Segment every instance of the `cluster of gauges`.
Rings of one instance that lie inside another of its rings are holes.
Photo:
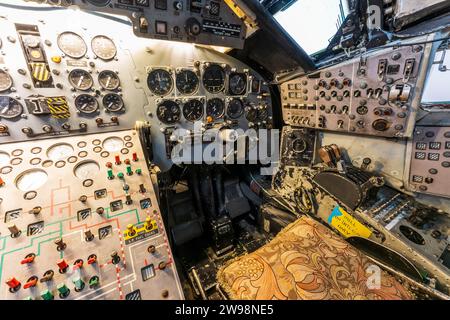
[[[202,120],[205,114],[212,122],[224,118],[225,114],[230,120],[236,120],[241,117],[246,109],[243,100],[238,98],[233,98],[227,101],[227,106],[223,99],[217,98],[213,98],[206,101],[206,109],[205,106],[205,101],[202,97],[201,99],[190,99],[181,106],[177,101],[171,100],[165,100],[157,105],[157,112],[156,112],[158,120],[165,124],[171,125],[181,121],[181,113],[188,122],[193,122]]]
[[[83,38],[75,32],[68,31],[62,33],[58,36],[57,43],[59,48],[65,55],[74,59],[79,59],[85,57],[88,49],[87,45]],[[95,55],[97,57],[103,60],[107,61],[111,60],[115,58],[117,53],[117,49],[115,44],[113,40],[106,36],[102,35],[96,35],[91,41],[91,45],[92,51]]]
[[[89,91],[93,87],[94,81],[92,76],[88,71],[81,69],[74,69],[69,74],[69,81],[73,88],[82,91]],[[120,90],[120,80],[116,72],[109,70],[104,70],[98,74],[98,81],[102,89],[112,91]],[[97,111],[99,106],[95,97],[89,94],[80,94],[75,99],[75,106],[81,113],[91,114]],[[104,108],[110,112],[121,112],[124,108],[124,102],[120,94],[113,92],[104,95],[102,101]]]
[[[151,92],[158,96],[164,96],[169,94],[174,89],[174,82],[171,70],[163,68],[155,68],[150,71],[147,78],[147,84]],[[218,64],[210,64],[203,70],[202,82],[204,89],[210,93],[216,94],[225,91],[227,75],[225,68]],[[175,80],[175,84],[177,89],[180,94],[191,95],[198,91],[200,82],[199,74],[196,70],[188,69],[181,69],[176,71]],[[232,72],[228,74],[228,87],[227,94],[233,96],[241,96],[247,94],[248,78],[246,73]]]

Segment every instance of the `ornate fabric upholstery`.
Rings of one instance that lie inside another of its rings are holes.
[[[232,260],[219,270],[218,277],[219,283],[231,299],[255,300],[288,299],[313,300],[348,300],[359,299],[382,300],[413,299],[412,294],[401,284],[386,272],[381,271],[381,284],[378,289],[369,288],[366,281],[373,274],[365,271],[374,264],[358,251],[323,225],[308,217],[303,217],[287,227],[281,232],[269,243],[253,253]]]

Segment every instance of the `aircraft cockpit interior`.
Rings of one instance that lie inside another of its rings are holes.
[[[0,300],[188,300],[192,301],[283,300],[450,300],[450,0],[0,0]]]

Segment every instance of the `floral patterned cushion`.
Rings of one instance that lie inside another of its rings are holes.
[[[274,238],[271,242],[254,252],[231,261],[219,270],[218,277],[219,283],[231,299],[255,300],[286,299],[317,300],[348,300],[359,299],[382,300],[413,299],[412,294],[401,284],[386,272],[381,271],[377,287],[368,286],[368,279],[374,273],[367,271],[374,265],[369,259],[323,225],[308,217],[303,217],[287,227]]]

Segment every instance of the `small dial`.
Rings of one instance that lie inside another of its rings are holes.
[[[47,151],[47,154],[48,158],[55,162],[58,161],[66,159],[72,155],[74,151],[74,148],[69,144],[65,143],[62,143],[51,146]]]
[[[216,93],[220,92],[224,89],[225,81],[225,71],[221,66],[216,64],[212,64],[205,68],[202,81],[203,81],[203,85],[208,92],[212,93]]]
[[[190,70],[183,70],[176,74],[176,85],[179,92],[183,94],[192,94],[196,91],[197,91],[199,83],[199,79],[197,75],[194,71]]]
[[[168,100],[166,100],[158,105],[157,108],[157,116],[159,120],[163,123],[168,124],[172,124],[176,123],[180,120],[181,114],[181,110],[179,106],[176,102]]]
[[[183,115],[185,119],[192,122],[198,121],[203,118],[204,111],[204,107],[203,103],[199,100],[197,99],[193,99],[184,104],[183,109]]]
[[[8,90],[12,87],[13,83],[11,76],[5,71],[1,69],[0,70],[0,92],[3,92]]]
[[[103,105],[108,111],[113,112],[118,112],[123,110],[124,106],[124,102],[121,96],[115,93],[109,93],[104,96],[102,101]]]
[[[99,83],[103,89],[112,91],[118,89],[120,85],[120,80],[118,76],[115,72],[109,70],[105,70],[99,73],[98,79]]]
[[[155,69],[150,72],[147,79],[147,84],[150,90],[155,94],[161,96],[167,95],[172,89],[173,85],[173,80],[170,72],[166,70],[162,69]]]
[[[75,105],[78,110],[83,113],[87,114],[91,114],[97,111],[98,109],[98,104],[97,100],[93,96],[86,94],[82,94],[78,96],[77,96],[75,100]]]
[[[24,45],[30,48],[35,48],[39,47],[40,43],[39,37],[34,36],[30,35],[26,35],[22,37],[22,38]]]
[[[255,122],[257,119],[258,113],[257,109],[249,106],[245,108],[245,118],[250,122]]]
[[[206,108],[206,114],[211,117],[215,120],[222,118],[224,114],[225,110],[225,105],[223,100],[218,98],[215,98],[208,100]]]
[[[19,116],[23,113],[23,107],[21,103],[17,100],[13,98],[6,96],[0,96],[0,117],[3,118],[10,119],[15,118]]]
[[[58,47],[68,56],[77,59],[82,58],[86,54],[87,50],[87,46],[85,42],[82,37],[77,34],[73,32],[64,32],[59,35],[57,41]]]
[[[296,153],[303,153],[307,148],[307,144],[305,140],[298,138],[292,142],[292,150]]]
[[[229,77],[229,93],[232,95],[244,95],[247,89],[247,75],[243,73],[231,73]]]
[[[229,103],[227,109],[227,116],[232,119],[237,119],[242,116],[242,115],[244,111],[244,106],[242,100],[238,99],[232,99]]]
[[[92,88],[93,84],[93,79],[89,72],[86,71],[81,69],[73,69],[69,74],[69,81],[71,85],[75,88],[79,90],[86,91]]]
[[[112,39],[109,38],[103,35],[99,35],[99,36],[94,37],[91,42],[92,51],[93,51],[96,56],[103,60],[111,60],[115,57],[117,53],[117,49]]]
[[[86,161],[79,163],[74,169],[74,175],[78,178],[82,180],[95,177],[99,172],[100,170],[100,165],[96,162],[92,160],[86,160]]]

